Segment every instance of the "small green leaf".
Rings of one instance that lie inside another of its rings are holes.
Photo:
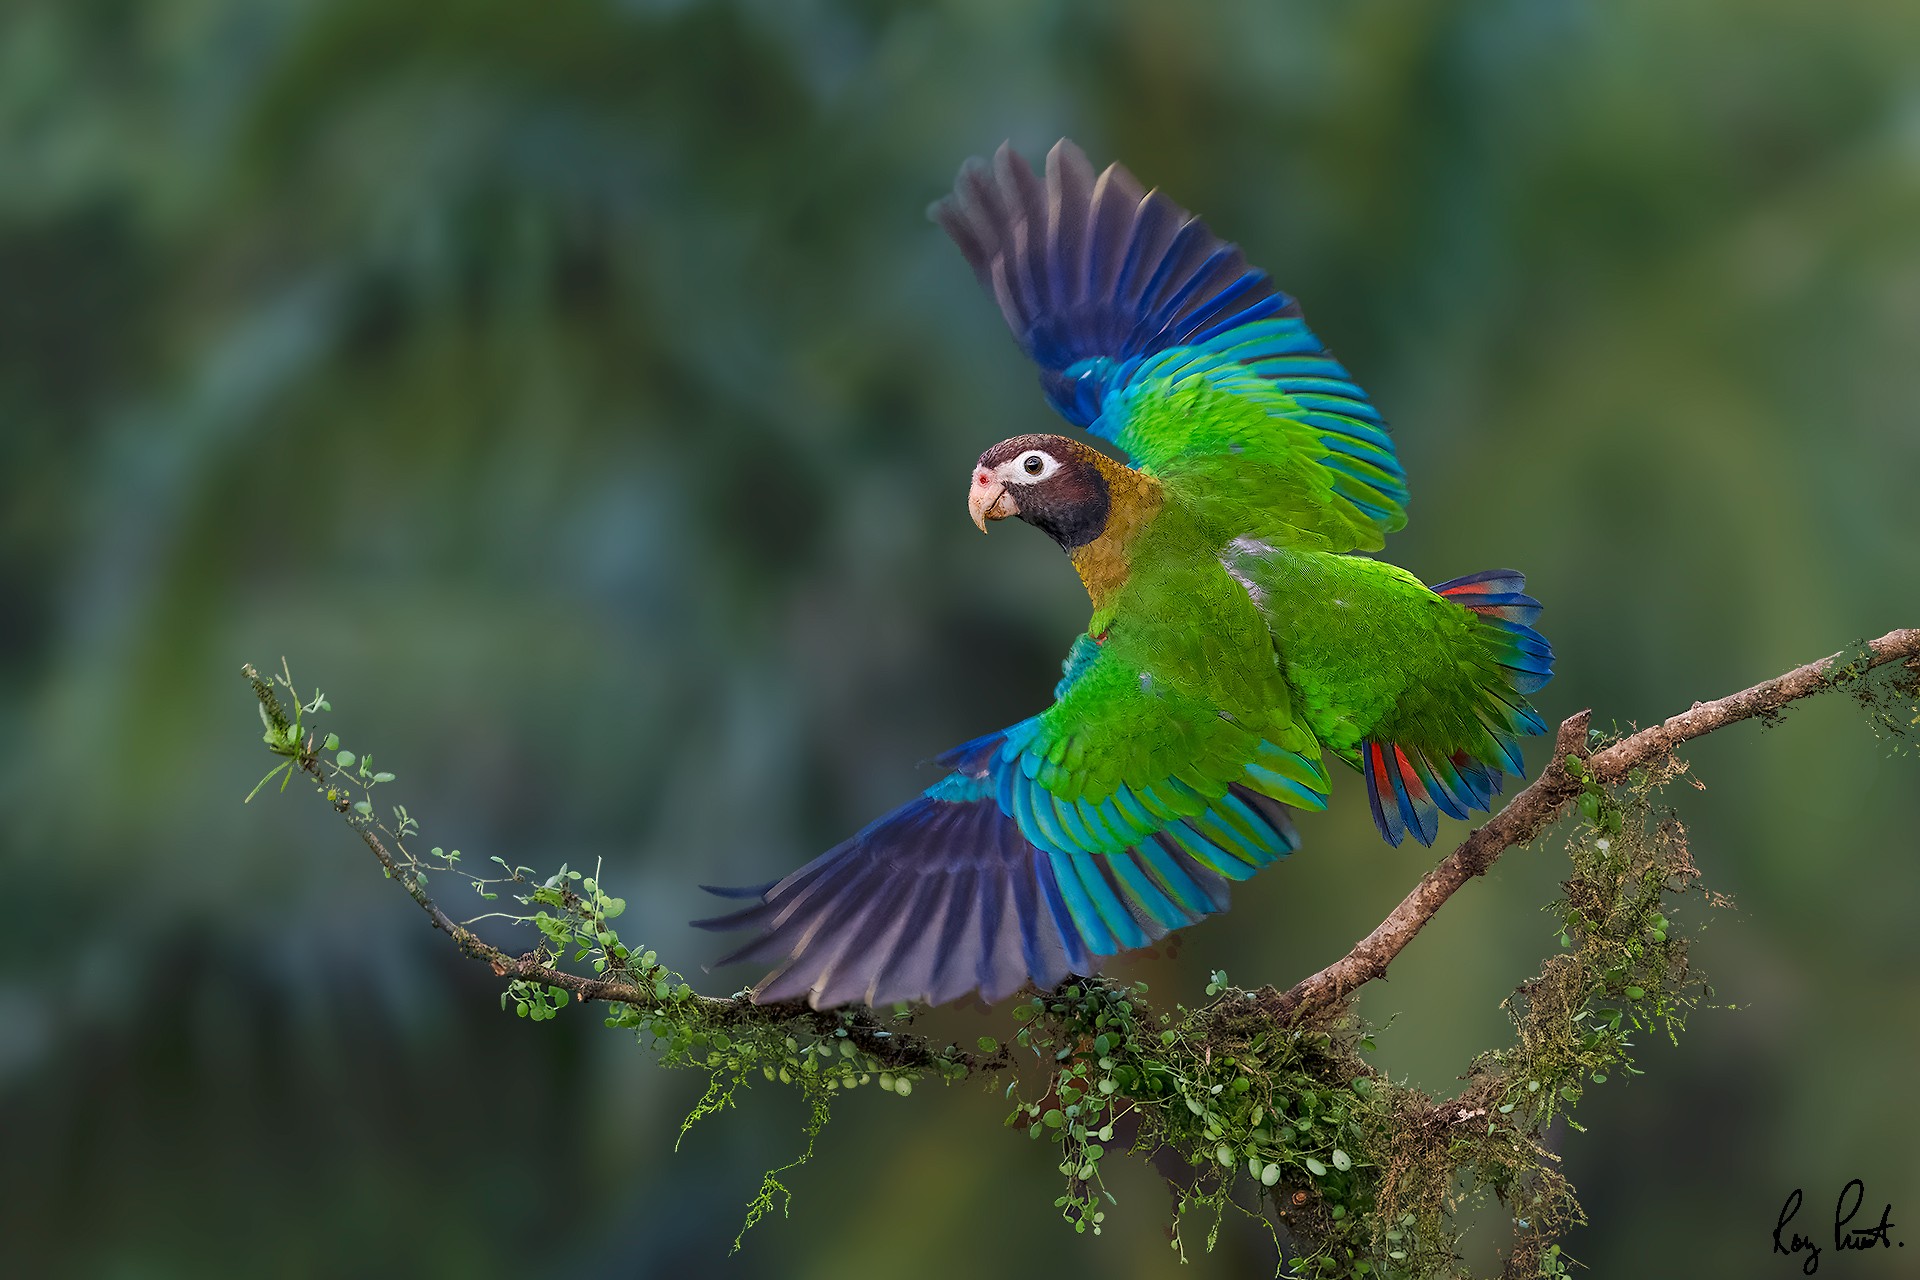
[[[1352,1160],[1345,1151],[1337,1148],[1331,1153],[1331,1160],[1334,1167],[1343,1172],[1349,1171],[1352,1167]]]
[[[1317,1178],[1325,1176],[1328,1172],[1327,1166],[1312,1157],[1306,1157],[1303,1162],[1310,1174]]]
[[[336,756],[336,763],[343,768],[350,768],[356,763],[357,757],[351,750],[340,750]]]

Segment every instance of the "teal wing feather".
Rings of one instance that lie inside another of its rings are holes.
[[[1283,808],[1324,809],[1329,784],[1313,734],[1279,709],[1224,708],[1155,674],[1109,635],[1108,644],[1077,640],[1056,702],[1047,711],[941,759],[957,770],[941,787],[989,796],[1050,865],[1075,930],[1095,955],[1137,947],[1208,912],[1205,889],[1180,868],[1193,864],[1229,881],[1243,880],[1296,848],[1297,838]]]
[[[1380,415],[1348,373],[1308,328],[1297,303],[1192,215],[1115,164],[1097,176],[1079,148],[1063,138],[1048,154],[1043,181],[1011,147],[963,166],[952,195],[931,209],[996,299],[1020,346],[1039,366],[1047,398],[1064,417],[1125,450],[1134,465],[1163,479],[1227,532],[1333,551],[1376,549],[1405,522],[1406,478]]]
[[[1405,526],[1407,489],[1388,434],[1370,409],[1364,417],[1352,401],[1344,414],[1327,407],[1335,398],[1321,395],[1310,408],[1241,356],[1247,348],[1266,349],[1257,336],[1239,348],[1219,340],[1205,348],[1180,347],[1146,362],[1109,398],[1090,429],[1126,449],[1136,466],[1162,480],[1171,496],[1227,540],[1238,536],[1324,551],[1378,550],[1385,534]],[[1300,322],[1296,318],[1250,326],[1262,331]]]
[[[1044,713],[951,750],[936,761],[949,772],[920,796],[776,884],[728,894],[755,900],[733,914],[698,923],[710,928],[755,930],[747,944],[724,959],[778,963],[756,993],[761,1000],[805,998],[818,1006],[913,999],[938,1004],[974,990],[995,1001],[1029,980],[1045,989],[1071,973],[1093,973],[1103,957],[1137,947],[1227,907],[1226,884],[1247,878],[1298,845],[1286,807],[1324,808],[1328,782],[1312,732],[1283,714],[1263,716],[1214,704],[1202,693],[1182,690],[1127,655],[1124,626],[1104,644],[1083,635],[1069,654],[1055,704]]]

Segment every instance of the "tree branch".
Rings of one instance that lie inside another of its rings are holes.
[[[1426,874],[1386,918],[1339,960],[1283,991],[1267,987],[1257,997],[1257,1006],[1274,1018],[1289,1019],[1310,1008],[1337,1002],[1385,973],[1391,963],[1452,895],[1469,880],[1486,872],[1508,848],[1527,842],[1556,820],[1586,784],[1570,765],[1576,761],[1584,777],[1604,786],[1619,783],[1634,769],[1668,757],[1679,745],[1741,720],[1772,715],[1793,701],[1836,688],[1876,667],[1901,659],[1920,670],[1920,628],[1896,630],[1848,654],[1835,654],[1716,701],[1699,704],[1589,756],[1587,738],[1590,712],[1580,711],[1559,725],[1554,756],[1540,776]],[[515,956],[490,944],[453,919],[428,895],[423,880],[393,856],[370,820],[355,813],[345,797],[332,801],[383,867],[462,953],[488,964],[498,976],[540,983],[567,991],[579,1002],[600,1001],[647,1010],[661,1009],[666,1002],[649,989],[616,979],[584,977],[539,963],[532,955]],[[887,1031],[868,1012],[820,1012],[801,1004],[761,1005],[746,996],[693,998],[716,1026],[803,1024],[823,1034],[844,1026],[856,1046],[882,1064],[907,1068],[943,1063],[972,1072],[995,1072],[1013,1066],[1008,1050],[979,1055],[918,1036]],[[273,727],[285,734],[291,724],[271,684],[249,664],[243,670]],[[292,761],[326,792],[329,787],[310,734]]]
[[[1834,654],[1716,701],[1701,703],[1589,756],[1587,746],[1590,711],[1582,710],[1560,723],[1553,758],[1542,774],[1423,877],[1394,910],[1344,957],[1283,992],[1268,987],[1260,993],[1258,1004],[1275,1018],[1290,1018],[1306,1008],[1338,1001],[1385,973],[1390,964],[1457,889],[1488,870],[1507,849],[1530,840],[1557,819],[1584,786],[1569,764],[1577,759],[1585,776],[1602,785],[1619,784],[1635,769],[1666,758],[1681,744],[1747,718],[1771,717],[1792,701],[1837,688],[1878,666],[1901,660],[1920,671],[1920,627],[1893,631],[1849,653]]]
[[[625,907],[593,876],[563,868],[544,881],[498,859],[506,877],[482,879],[458,869],[459,851],[414,852],[420,826],[397,804],[390,825],[375,816],[373,788],[395,780],[328,734],[318,749],[305,715],[332,709],[321,694],[293,699],[291,720],[274,687],[295,688],[286,669],[271,682],[245,666],[266,724],[265,743],[281,761],[255,788],[299,772],[312,780],[383,867],[462,953],[487,963],[526,1017],[549,1018],[566,997],[611,1005],[609,1023],[649,1034],[663,1064],[705,1070],[708,1086],[684,1124],[722,1110],[759,1075],[802,1089],[811,1102],[805,1161],[835,1091],[869,1084],[906,1095],[915,1077],[1013,1073],[1015,1045],[1048,1072],[1040,1097],[1018,1097],[1008,1123],[1056,1146],[1068,1189],[1054,1204],[1077,1229],[1100,1233],[1106,1200],[1101,1156],[1118,1147],[1146,1154],[1176,1186],[1175,1224],[1189,1210],[1224,1212],[1246,1177],[1271,1198],[1301,1274],[1361,1258],[1404,1262],[1408,1274],[1450,1273],[1459,1248],[1454,1191],[1461,1180],[1496,1191],[1517,1225],[1506,1273],[1535,1275],[1581,1209],[1543,1142],[1546,1127],[1615,1067],[1632,1068],[1632,1035],[1656,1026],[1672,1035],[1699,997],[1687,974],[1684,935],[1671,938],[1659,909],[1690,865],[1682,837],[1644,832],[1648,794],[1633,771],[1664,762],[1682,743],[1826,690],[1848,687],[1884,729],[1904,735],[1920,702],[1920,628],[1857,645],[1593,751],[1586,710],[1563,721],[1547,768],[1429,872],[1387,917],[1343,958],[1287,990],[1231,991],[1201,1006],[1158,1013],[1141,999],[1145,987],[1075,979],[1010,1010],[1020,1024],[1005,1047],[984,1036],[977,1054],[906,1031],[911,1014],[887,1024],[863,1007],[833,1010],[696,995],[670,968],[620,942],[610,923]],[[1343,1002],[1386,969],[1459,887],[1557,820],[1574,799],[1597,826],[1632,837],[1648,870],[1607,883],[1606,840],[1575,841],[1574,877],[1589,889],[1573,953],[1553,958],[1520,990],[1530,1011],[1515,1048],[1495,1052],[1462,1097],[1446,1102],[1381,1076],[1360,1054],[1372,1047]],[[462,876],[486,897],[507,883],[544,940],[516,957],[451,918],[427,892],[428,873]],[[747,1211],[748,1228],[786,1191],[772,1171]],[[1905,661],[1890,687],[1864,681],[1875,668]],[[592,956],[592,977],[553,967],[570,954],[576,966]],[[1318,1116],[1286,1125],[1263,1121],[1281,1115]]]

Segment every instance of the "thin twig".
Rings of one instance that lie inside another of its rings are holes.
[[[695,995],[690,998],[714,1026],[782,1025],[803,1026],[822,1035],[844,1028],[850,1041],[883,1067],[920,1068],[938,1061],[978,1073],[990,1073],[1012,1066],[1011,1052],[1004,1048],[993,1054],[974,1053],[921,1036],[887,1030],[865,1011],[841,1012],[815,1010],[801,1003],[758,1004],[745,994],[729,998]],[[382,841],[373,821],[356,813],[343,795],[331,801],[377,859],[388,876],[401,885],[437,928],[448,935],[461,952],[490,966],[496,976],[545,984],[569,992],[577,1002],[601,1001],[648,1011],[665,1009],[672,1002],[634,984],[585,977],[541,964],[531,955],[515,956],[486,942],[450,917],[428,893],[423,880],[401,864]],[[242,670],[276,729],[284,732],[291,723],[271,684],[248,663]],[[294,763],[326,792],[329,787],[310,734]]]

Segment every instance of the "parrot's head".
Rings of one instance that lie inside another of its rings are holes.
[[[1096,540],[1106,527],[1113,502],[1107,472],[1121,466],[1090,447],[1062,436],[1037,434],[1003,440],[982,454],[973,471],[969,488],[969,512],[984,533],[988,522],[1014,516],[1042,530],[1069,551]]]

